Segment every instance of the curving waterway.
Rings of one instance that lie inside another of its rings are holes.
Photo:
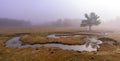
[[[56,43],[58,44],[53,43],[39,44],[29,45],[31,44],[22,45],[22,41],[20,41],[20,37],[14,37],[10,39],[6,42],[6,47],[12,47],[21,48],[34,47],[32,48],[36,47],[40,47],[42,46],[49,47],[58,47],[62,49],[69,50],[82,51],[97,51],[97,48],[100,48],[99,44],[103,43],[101,41],[96,39],[97,38],[87,38],[85,39],[86,43],[82,45],[68,45],[60,44]],[[60,38],[53,35],[51,36],[47,36],[51,38],[53,37],[58,38]]]

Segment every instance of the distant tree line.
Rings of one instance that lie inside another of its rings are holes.
[[[31,22],[29,21],[19,20],[13,19],[1,18],[0,19],[0,26],[10,26],[8,27],[13,26],[30,26],[31,24]]]
[[[53,27],[54,26],[61,27],[65,27],[76,26],[78,24],[79,26],[80,20],[81,19],[59,19],[51,23]]]

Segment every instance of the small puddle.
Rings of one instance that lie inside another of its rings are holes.
[[[56,34],[52,34],[47,36],[49,38],[59,38],[61,37],[54,35]]]
[[[26,44],[28,45],[22,45],[22,42],[20,41],[20,37],[13,37],[13,38],[7,41],[6,43],[6,47],[14,47],[21,48],[34,47],[39,47],[43,46],[48,47],[58,47],[66,50],[70,50],[81,51],[97,51],[97,48],[99,48],[99,44],[103,43],[101,41],[96,39],[97,38],[92,38],[88,39],[90,38],[85,38],[86,42],[84,45],[70,45],[58,44],[52,43],[48,44],[50,43],[42,44],[36,44],[32,45]],[[53,35],[49,36],[50,37],[51,37],[54,38],[52,37],[59,38]]]
[[[79,35],[67,36],[63,35],[65,36],[56,36],[55,34],[51,34],[46,37],[51,38],[62,38],[73,37],[79,37],[84,35]]]
[[[8,46],[13,47],[18,47],[22,46],[22,42],[18,39],[20,39],[20,37],[13,37],[13,38],[9,40],[5,43],[7,47]]]

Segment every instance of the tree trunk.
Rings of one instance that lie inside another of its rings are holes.
[[[92,31],[92,26],[89,26],[89,31]]]

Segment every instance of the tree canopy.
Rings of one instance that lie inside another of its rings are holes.
[[[99,19],[99,16],[97,15],[93,12],[92,12],[88,15],[89,14],[85,14],[85,18],[87,19],[82,20],[81,25],[79,26],[84,27],[88,26],[89,27],[89,31],[93,30],[90,28],[95,25],[99,25],[101,23]]]

